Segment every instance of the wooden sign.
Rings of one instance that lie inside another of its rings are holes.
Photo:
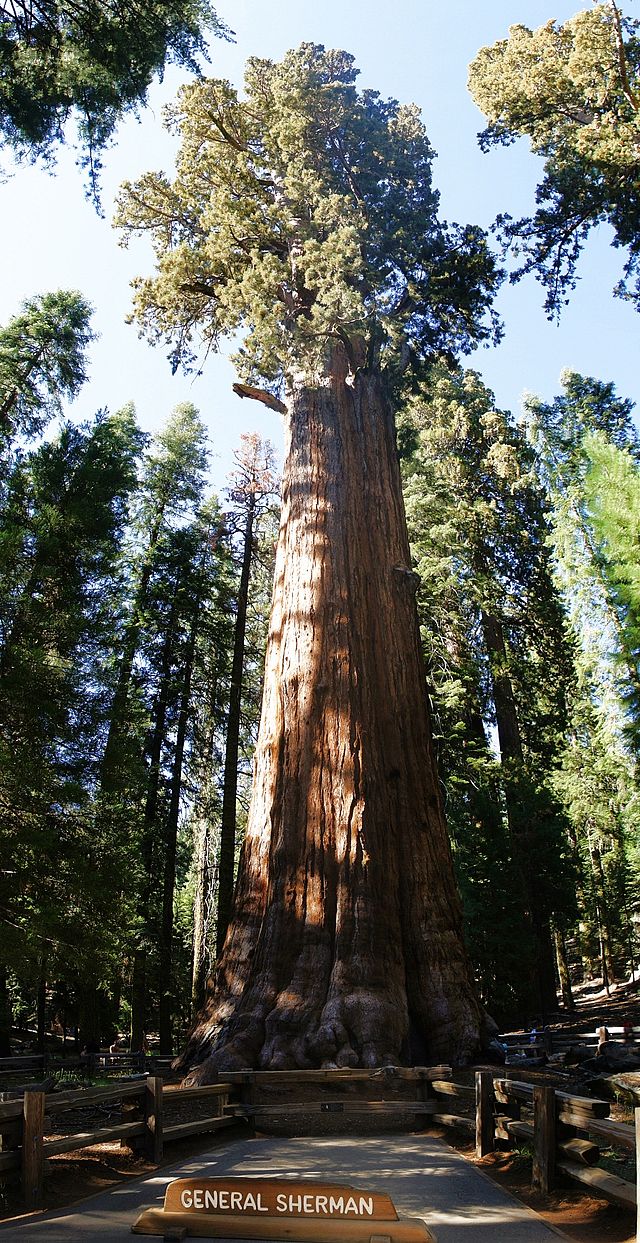
[[[295,1240],[344,1243],[432,1243],[434,1237],[419,1219],[399,1218],[389,1196],[342,1185],[280,1179],[214,1178],[189,1178],[176,1180],[167,1186],[163,1209],[146,1209],[131,1228],[133,1232],[179,1239],[186,1237],[273,1240]]]

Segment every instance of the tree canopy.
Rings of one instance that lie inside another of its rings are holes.
[[[278,63],[253,57],[248,62],[243,99],[227,81],[207,80],[183,86],[169,115],[170,127],[181,139],[175,179],[153,172],[122,188],[116,221],[125,234],[150,234],[155,247],[157,275],[136,281],[135,315],[150,340],[169,342],[174,366],[194,364],[197,329],[208,348],[241,329],[244,337],[235,361],[244,380],[266,379],[277,385],[283,376],[317,369],[328,340],[341,340],[348,351],[353,337],[365,338],[370,361],[396,365],[423,359],[435,350],[467,350],[496,331],[490,308],[499,277],[483,232],[474,226],[448,226],[437,220],[438,197],[431,178],[432,150],[416,107],[383,100],[374,90],[356,91],[354,57],[307,42]]]
[[[554,316],[575,285],[577,262],[589,232],[602,221],[612,225],[615,246],[626,249],[628,256],[616,293],[640,305],[640,200],[638,190],[638,162],[640,135],[640,45],[637,22],[625,18],[612,0],[576,14],[562,25],[552,20],[534,31],[522,25],[511,26],[508,38],[481,49],[470,66],[469,85],[473,98],[490,123],[480,138],[485,149],[527,135],[533,151],[544,159],[544,174],[536,192],[537,212],[515,221],[506,213],[497,218],[503,236],[523,262],[514,277],[533,271],[546,289],[546,308]]]
[[[209,0],[151,0],[123,3],[118,0],[82,0],[80,4],[62,0],[4,0],[0,5],[0,135],[19,157],[50,159],[57,144],[64,142],[66,121],[75,117],[82,154],[81,164],[89,168],[93,185],[99,168],[98,155],[111,138],[120,117],[144,104],[151,81],[170,61],[197,72],[198,58],[206,53],[205,33],[227,34]]]
[[[0,446],[7,443],[18,433],[29,439],[41,432],[51,417],[62,411],[63,401],[74,399],[87,378],[86,352],[95,335],[90,326],[92,308],[78,291],[60,290],[29,299],[24,303],[19,315],[13,317],[5,327],[0,329]]]

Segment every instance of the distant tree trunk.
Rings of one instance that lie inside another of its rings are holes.
[[[194,1018],[205,1001],[206,982],[210,971],[209,936],[211,924],[211,906],[214,889],[215,868],[218,853],[214,843],[215,831],[212,812],[216,801],[214,774],[214,764],[218,685],[218,671],[216,667],[212,683],[208,690],[208,718],[206,744],[199,766],[200,778],[196,800],[198,812],[194,833],[195,841],[195,854],[194,865],[196,889],[194,897],[191,1002],[191,1013]]]
[[[241,573],[238,592],[226,738],[218,879],[218,900],[216,949],[218,956],[222,951],[231,914],[234,887],[239,744],[241,721],[241,708],[249,582],[251,569],[256,496],[254,492],[248,493]]]
[[[209,935],[210,921],[209,916],[214,885],[215,858],[213,850],[213,826],[206,814],[199,817],[197,824],[196,851],[195,859],[196,889],[194,900],[191,1002],[191,1014],[195,1017],[204,1003],[206,990],[206,982],[210,971],[209,952]]]
[[[572,992],[569,968],[567,958],[564,933],[559,928],[554,928],[553,934],[555,947],[557,968],[563,1005],[570,1011],[575,1011],[576,1007]]]
[[[45,949],[42,955],[40,966],[40,972],[37,985],[36,1004],[36,1047],[38,1052],[42,1054],[46,1053],[46,1006],[47,984],[47,954]]]
[[[108,795],[118,789],[120,783],[119,772],[122,762],[123,737],[127,731],[128,716],[127,707],[135,658],[138,649],[154,559],[159,539],[166,501],[163,496],[153,517],[145,553],[142,562],[130,616],[125,629],[118,671],[118,677],[111,708],[109,728],[101,765],[101,790]]]
[[[6,970],[0,970],[0,1057],[6,1057],[11,1056],[12,1011]]]
[[[535,826],[529,823],[529,812],[521,807],[521,781],[525,774],[524,753],[516,703],[508,671],[507,652],[502,625],[499,618],[483,610],[481,617],[483,635],[489,658],[499,744],[504,774],[504,791],[514,862],[520,877],[526,909],[522,916],[529,925],[535,941],[535,990],[531,996],[531,1004],[541,1011],[541,1020],[556,1007],[555,957],[549,920],[540,911],[536,893],[535,875],[531,870],[535,855]]]
[[[587,831],[588,845],[592,876],[592,881],[598,932],[600,963],[603,984],[608,994],[610,985],[616,977],[611,948],[611,937],[606,899],[606,883],[600,850],[593,840],[590,832]]]
[[[158,676],[158,685],[149,753],[149,772],[144,817],[142,848],[142,884],[138,902],[138,916],[141,927],[141,935],[134,951],[131,1002],[130,1047],[132,1051],[142,1051],[146,1032],[147,981],[147,939],[150,934],[150,908],[153,885],[153,870],[154,848],[159,831],[160,780],[162,751],[166,734],[166,719],[170,686],[170,673],[174,642],[180,583],[179,571],[174,584],[170,615],[165,633]]]
[[[95,1053],[100,1047],[102,1036],[102,1011],[100,994],[94,981],[82,981],[78,989],[79,1040],[81,1049],[86,1048]]]
[[[162,908],[159,947],[160,984],[159,1025],[160,1052],[166,1054],[173,1053],[172,1018],[173,992],[172,984],[174,901],[178,830],[185,746],[191,700],[191,689],[194,659],[201,605],[201,596],[195,602],[193,619],[185,656],[182,688],[171,776],[171,792],[166,822],[164,850]]]
[[[288,450],[283,483],[283,506],[251,811],[240,864],[233,915],[209,1000],[194,1029],[183,1063],[206,1062],[193,1073],[202,1082],[224,1067],[257,1066],[375,1065],[406,1060],[463,1060],[479,1047],[483,1023],[461,934],[461,914],[432,748],[424,673],[392,415],[378,373],[361,370],[349,375],[340,349],[330,376],[311,387],[294,388],[288,406]]]

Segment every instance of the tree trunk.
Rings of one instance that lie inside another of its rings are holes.
[[[218,903],[216,949],[218,956],[223,948],[232,908],[235,864],[239,742],[240,738],[242,689],[249,585],[253,545],[253,533],[256,504],[255,491],[247,495],[247,505],[241,574],[237,602],[226,739],[218,880]]]
[[[199,811],[194,829],[195,851],[194,869],[196,886],[194,898],[191,1003],[191,1013],[194,1019],[204,1003],[206,992],[206,984],[211,968],[211,951],[212,905],[215,888],[215,870],[218,853],[213,811],[218,804],[214,777],[216,725],[216,712],[218,689],[218,670],[216,669],[208,695],[208,718],[206,747],[198,765],[199,777],[195,801]]]
[[[171,791],[166,823],[164,846],[162,906],[159,946],[160,986],[159,1013],[159,1037],[161,1054],[173,1053],[172,1015],[173,995],[172,985],[174,902],[178,830],[184,759],[190,705],[194,658],[201,610],[201,594],[195,602],[193,619],[185,656],[183,680],[171,776]]]
[[[562,930],[555,927],[553,933],[556,956],[556,961],[563,1005],[570,1011],[575,1011],[576,1007],[572,991],[571,982],[566,950],[565,936]]]
[[[1,969],[0,974],[0,1057],[7,1057],[11,1056],[12,1010],[6,969]]]
[[[37,985],[36,1002],[36,1048],[39,1054],[46,1053],[46,1011],[47,989],[47,954],[44,950],[40,964],[40,972]]]
[[[535,951],[535,967],[529,1006],[540,1010],[540,1021],[544,1022],[547,1014],[556,1008],[555,956],[549,921],[540,909],[532,863],[535,859],[535,826],[531,822],[531,809],[522,806],[523,782],[526,776],[523,746],[517,707],[508,667],[508,656],[502,624],[496,616],[482,610],[481,619],[482,631],[489,659],[494,703],[503,774],[503,785],[514,863],[519,874],[524,904],[523,919],[533,935]]]
[[[162,751],[166,738],[166,722],[170,685],[170,676],[174,645],[181,575],[179,570],[174,584],[171,608],[164,639],[158,677],[158,688],[154,710],[154,722],[148,749],[149,767],[141,851],[142,875],[137,910],[140,932],[133,956],[130,1033],[130,1051],[143,1051],[146,1034],[147,982],[147,945],[151,930],[151,900],[154,882],[153,871],[155,847],[159,831],[160,784]]]
[[[211,913],[212,898],[215,886],[215,850],[213,826],[206,812],[198,818],[195,834],[196,840],[195,862],[196,888],[194,899],[191,1001],[191,1013],[194,1018],[205,1003],[206,984],[211,968],[209,941],[209,934],[212,926]]]
[[[283,484],[283,505],[251,811],[240,863],[233,916],[210,998],[194,1029],[182,1064],[206,1061],[193,1074],[201,1082],[231,1067],[375,1066],[385,1062],[463,1060],[479,1047],[483,1020],[461,934],[461,917],[432,746],[412,574],[392,416],[378,375],[360,371],[348,376],[341,352],[335,354],[333,374],[312,387],[295,388],[288,402],[288,451]]]

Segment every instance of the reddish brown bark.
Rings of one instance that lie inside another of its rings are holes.
[[[183,1062],[209,1058],[194,1074],[203,1081],[221,1069],[245,1066],[377,1065],[389,1061],[464,1059],[478,1046],[483,1022],[461,936],[461,915],[434,761],[393,421],[379,376],[360,372],[352,377],[338,354],[330,379],[293,392],[288,403],[288,451],[283,483],[283,506],[251,812],[240,864],[233,917],[207,1005],[197,1023]]]

